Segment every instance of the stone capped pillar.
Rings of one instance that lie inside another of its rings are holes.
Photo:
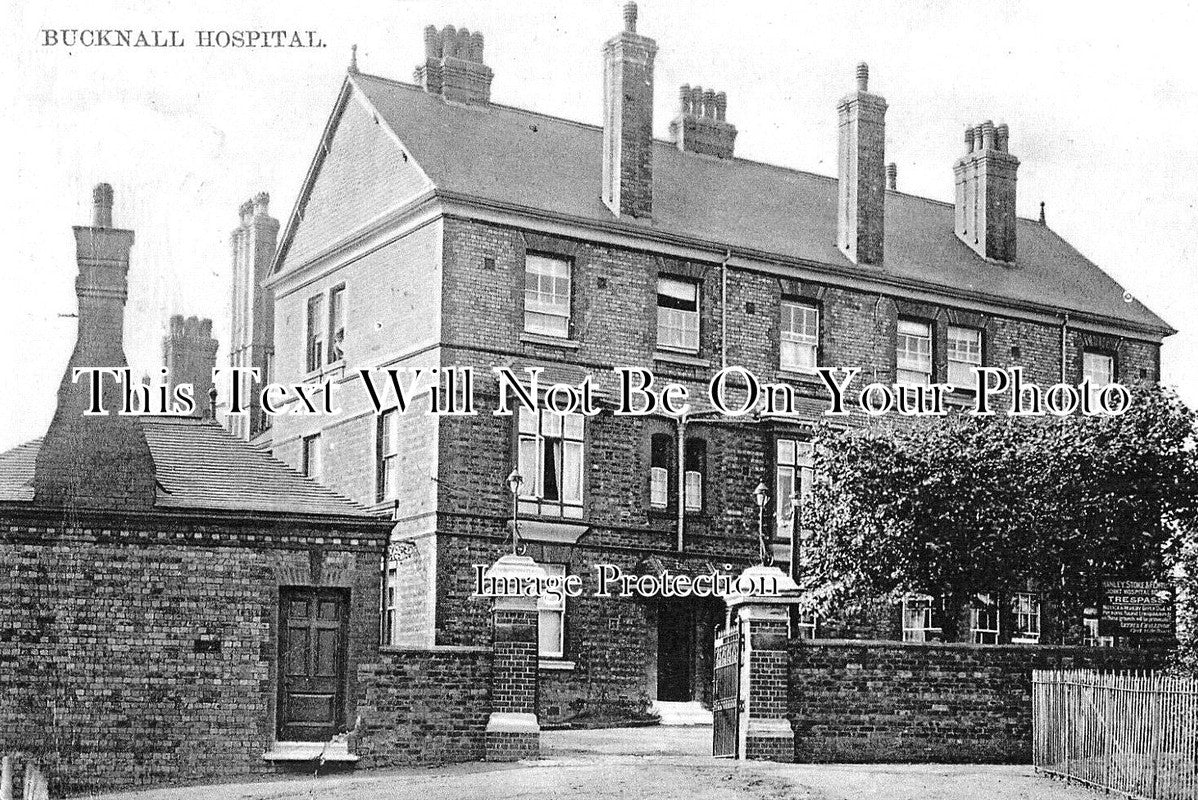
[[[739,718],[737,756],[744,759],[765,760],[790,763],[794,761],[794,731],[788,718],[789,672],[789,606],[797,603],[799,591],[794,581],[777,567],[757,566],[748,567],[738,578],[738,585],[745,590],[724,596],[730,622],[737,621],[743,638],[743,657],[741,677],[742,711]]]
[[[493,660],[491,684],[492,708],[485,734],[485,759],[489,761],[512,761],[539,756],[539,725],[536,714],[538,671],[538,597],[534,595],[495,597],[492,613],[493,627]],[[530,557],[509,554],[500,558],[484,573],[484,578],[499,581],[535,580],[546,577],[546,571]]]

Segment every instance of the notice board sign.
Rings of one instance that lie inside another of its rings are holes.
[[[1119,580],[1104,581],[1104,600],[1102,608],[1102,619],[1117,626],[1122,634],[1127,635],[1159,638],[1174,637],[1174,619],[1171,587],[1164,582]]]

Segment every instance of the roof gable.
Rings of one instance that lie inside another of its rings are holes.
[[[1048,227],[1028,219],[1017,220],[1018,267],[987,263],[955,236],[952,204],[898,192],[886,192],[885,263],[880,267],[854,265],[836,247],[837,179],[742,159],[719,159],[680,152],[671,142],[654,143],[654,212],[651,220],[618,221],[600,200],[602,128],[495,104],[454,105],[413,85],[358,73],[353,84],[414,157],[437,189],[505,205],[641,232],[651,231],[769,259],[792,260],[843,274],[969,294],[991,300],[1087,314],[1161,334],[1172,333],[1172,329]]]
[[[400,143],[385,121],[364,101],[351,79],[347,79],[314,158],[294,211],[281,240],[276,268],[285,263],[302,263],[362,227],[365,223],[399,207],[409,200],[432,187],[430,180]]]

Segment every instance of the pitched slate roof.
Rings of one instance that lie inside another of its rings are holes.
[[[166,509],[263,512],[302,515],[372,518],[367,509],[301,474],[268,453],[235,437],[214,421],[189,418],[141,417],[140,422],[154,462],[157,483],[155,507]],[[37,439],[0,454],[0,501],[33,501],[34,465],[42,440]]]
[[[990,300],[1079,312],[1167,336],[1175,331],[1137,300],[1126,301],[1124,289],[1053,231],[1036,221],[1020,219],[1017,224],[1018,267],[1005,267],[986,262],[955,236],[953,205],[899,192],[886,192],[885,264],[880,267],[857,267],[837,247],[837,179],[738,158],[724,160],[681,153],[673,143],[657,140],[654,152],[654,203],[652,220],[618,221],[600,199],[602,128],[496,104],[463,106],[448,103],[414,85],[354,72],[346,80],[363,95],[440,191],[596,224],[646,230],[768,258],[798,261],[836,273],[888,280],[910,286],[935,288]],[[309,186],[304,191],[280,249],[280,266],[285,258],[287,240],[294,233]],[[318,178],[318,167],[309,173],[309,183]]]

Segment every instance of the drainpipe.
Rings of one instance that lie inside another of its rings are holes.
[[[727,322],[727,310],[728,266],[731,256],[731,250],[728,249],[721,263],[721,368],[725,369],[728,365],[727,356],[728,333]]]
[[[677,444],[676,448],[678,489],[677,498],[677,515],[676,548],[679,553],[683,552],[684,546],[685,514],[686,500],[685,473],[685,436],[687,424],[686,415],[678,417],[677,432]]]
[[[1062,383],[1066,383],[1067,353],[1067,337],[1069,321],[1069,315],[1066,311],[1063,315],[1063,319],[1061,331],[1061,350],[1060,379]]]

